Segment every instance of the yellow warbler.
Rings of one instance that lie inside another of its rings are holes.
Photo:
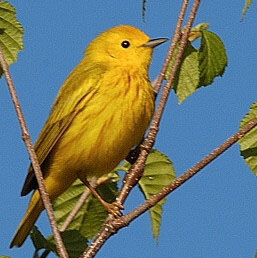
[[[52,108],[51,113],[35,145],[35,150],[39,160],[44,177],[47,190],[52,201],[61,194],[78,178],[87,185],[87,176],[100,176],[111,171],[127,156],[131,148],[140,142],[151,120],[154,110],[154,93],[148,76],[148,72],[154,47],[166,41],[167,39],[151,39],[142,31],[134,27],[126,25],[121,25],[105,31],[92,41],[85,52],[85,56],[80,63],[69,76],[62,87]],[[36,179],[31,166],[22,191],[23,196],[35,189],[25,216],[21,222],[10,247],[21,246],[27,237],[38,217],[44,208],[40,195]]]

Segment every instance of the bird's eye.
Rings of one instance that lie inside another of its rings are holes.
[[[122,42],[121,45],[123,48],[128,48],[130,46],[130,42],[126,40]]]

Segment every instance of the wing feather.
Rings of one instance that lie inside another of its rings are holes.
[[[62,93],[61,91],[54,105],[57,108],[53,108],[51,113],[35,145],[35,151],[37,155],[40,166],[45,160],[50,153],[53,149],[55,145],[64,133],[69,127],[73,120],[79,112],[86,108],[87,104],[98,91],[97,84],[91,87],[87,87],[87,91],[84,91],[84,94],[80,94],[80,98],[73,97],[74,95],[70,97],[69,108],[70,112],[67,112],[67,103],[62,103],[62,107],[60,108],[61,103],[57,100],[61,97]],[[21,192],[21,196],[27,195],[31,191],[38,188],[38,184],[34,172],[33,167],[30,165],[27,177],[26,177],[24,185]],[[44,177],[45,175],[45,171],[42,171]],[[62,114],[66,114],[65,116],[61,117]],[[80,92],[75,93],[79,94]],[[73,100],[76,99],[76,101]]]

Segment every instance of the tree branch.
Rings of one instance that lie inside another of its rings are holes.
[[[63,258],[67,258],[68,254],[63,243],[60,233],[58,229],[53,210],[44,182],[43,177],[37,157],[29,133],[21,107],[17,94],[15,87],[4,56],[2,48],[0,46],[0,63],[6,78],[7,83],[8,87],[15,110],[17,114],[18,121],[19,121],[22,134],[22,138],[25,144],[28,151],[35,174],[38,182],[40,194],[42,199],[49,218],[51,227],[54,234],[55,242],[56,240],[58,254]]]
[[[65,220],[61,228],[60,227],[60,232],[64,232],[72,222],[75,217],[79,211],[90,195],[91,193],[89,189],[87,188],[86,188],[75,205],[74,207]],[[90,183],[93,188],[96,188],[98,184],[97,182],[97,178],[95,177],[94,176],[90,182]],[[46,258],[51,251],[47,249],[41,254],[40,258]]]
[[[185,14],[188,6],[189,0],[185,0],[182,5],[182,7],[178,18],[178,22],[177,22],[173,38],[166,57],[163,66],[159,75],[156,80],[152,83],[155,93],[158,94],[160,90],[162,83],[165,77],[165,75],[169,65],[169,63],[174,52],[176,46],[178,42],[181,37],[181,30],[184,19]]]
[[[67,217],[65,221],[60,229],[61,232],[65,231],[71,223],[85,202],[88,198],[91,193],[89,189],[87,187],[80,197],[73,209]],[[90,183],[93,188],[96,188],[97,184],[97,180],[94,176],[90,182]]]
[[[168,186],[164,187],[161,191],[147,200],[141,205],[126,215],[114,221],[113,220],[114,225],[123,225],[126,226],[132,221],[139,216],[154,206],[160,201],[183,184],[188,180],[199,172],[205,167],[218,157],[229,148],[244,136],[255,127],[257,126],[257,116],[246,125],[246,126],[241,129],[236,133],[226,140],[226,141],[200,161],[188,170],[181,176],[171,182]],[[119,226],[118,229],[121,227]]]
[[[101,231],[101,240],[104,242],[98,241],[93,242],[92,248],[93,249],[89,248],[87,253],[83,254],[83,258],[95,257],[94,256],[106,240],[114,234],[115,234],[122,228],[129,225],[132,221],[154,206],[160,201],[183,184],[184,183],[195,175],[234,144],[255,127],[257,126],[257,116],[247,124],[247,125],[229,138],[222,144],[217,148],[213,150],[213,151],[187,171],[181,176],[174,180],[167,186],[163,188],[160,192],[153,196],[138,207],[126,215],[114,220],[109,220],[104,226],[105,230]],[[97,239],[99,239],[99,235]]]
[[[150,126],[150,130],[141,147],[141,151],[138,158],[136,162],[131,168],[127,174],[123,186],[119,195],[117,198],[117,202],[124,203],[128,195],[132,189],[138,182],[142,176],[144,169],[144,165],[148,155],[150,152],[155,142],[156,137],[159,130],[160,123],[169,95],[171,89],[178,69],[181,63],[183,54],[186,46],[188,37],[198,8],[200,4],[200,0],[195,0],[189,19],[184,32],[181,39],[181,43],[178,52],[176,60],[169,79],[166,85],[164,86],[160,102],[154,115],[154,117]],[[181,12],[185,12],[185,8],[183,3]],[[178,21],[179,25],[182,21]],[[171,54],[169,50],[168,55]],[[179,29],[178,31],[179,35],[180,33]],[[178,37],[175,34],[174,37]],[[170,47],[173,48],[173,45]],[[171,58],[171,56],[168,57]]]
[[[168,98],[171,89],[174,82],[177,71],[181,63],[183,54],[186,46],[188,37],[199,6],[201,1],[199,0],[195,0],[184,32],[182,36],[181,43],[178,52],[176,60],[169,79],[163,90],[161,99],[158,107],[151,124],[149,132],[142,145],[141,146],[141,151],[137,160],[125,177],[124,183],[119,195],[116,200],[119,203],[123,204],[131,190],[138,182],[142,176],[144,169],[144,165],[147,157],[154,144],[156,136],[159,130],[159,126]],[[86,250],[81,257],[84,258],[94,257],[99,250],[112,234],[116,233],[118,229],[112,222],[113,221],[110,216],[109,216],[101,231],[96,238]],[[167,56],[164,66],[160,75],[156,83],[155,88],[158,90],[162,83],[172,52],[172,48],[175,48],[176,43],[180,36],[181,27],[185,13],[188,4],[188,0],[184,0],[175,32],[174,38]]]

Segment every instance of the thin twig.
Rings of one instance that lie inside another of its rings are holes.
[[[7,83],[14,107],[16,111],[18,120],[19,121],[22,134],[22,138],[27,148],[35,174],[38,182],[40,194],[49,218],[51,226],[57,246],[57,250],[60,257],[67,258],[68,256],[67,252],[64,245],[59,231],[57,225],[54,215],[53,209],[44,183],[43,177],[38,160],[36,155],[28,129],[25,120],[21,107],[17,94],[15,87],[4,56],[2,48],[0,46],[0,63],[6,78]]]
[[[234,144],[255,127],[257,126],[257,117],[256,117],[245,126],[236,133],[226,140],[226,141],[200,161],[188,170],[181,176],[171,182],[168,186],[164,187],[161,191],[147,200],[141,205],[126,215],[118,219],[115,223],[117,225],[122,224],[127,226],[133,220],[155,205],[169,194],[175,190],[199,172]]]
[[[182,5],[182,6],[178,19],[175,30],[173,39],[170,46],[162,68],[160,73],[156,80],[152,83],[155,93],[158,94],[159,92],[167,70],[172,56],[174,52],[176,46],[181,36],[181,30],[184,19],[185,14],[188,6],[189,0],[185,0]]]
[[[60,232],[64,232],[68,227],[71,223],[79,211],[90,195],[91,192],[90,192],[88,188],[86,188],[75,205],[74,207],[65,220],[61,228],[60,227]],[[96,188],[97,184],[97,178],[95,177],[94,176],[90,182],[90,183],[93,188]],[[51,251],[47,249],[41,254],[40,258],[46,258]]]
[[[170,90],[175,78],[176,73],[182,60],[182,56],[185,49],[190,30],[191,30],[194,19],[201,1],[199,0],[195,0],[190,15],[185,31],[182,36],[181,43],[178,51],[177,58],[170,76],[168,82],[164,88],[161,99],[153,120],[151,124],[150,129],[148,135],[144,141],[142,145],[141,152],[135,164],[131,168],[127,174],[122,188],[120,193],[116,201],[123,204],[131,190],[137,183],[141,177],[144,169],[144,165],[147,157],[154,144],[157,133],[158,133],[160,121],[162,117],[163,112],[166,105]],[[102,228],[102,229],[95,239],[82,255],[81,258],[87,258],[94,257],[99,250],[112,234],[118,231],[113,225],[112,221],[109,216],[107,221]],[[184,0],[184,3],[181,10],[179,17],[183,20],[184,15],[180,14],[186,11],[188,1]],[[178,31],[179,35],[180,33],[179,29]],[[169,62],[166,60],[167,64]]]
[[[187,171],[181,176],[174,180],[167,186],[163,188],[160,192],[153,196],[138,207],[129,213],[119,218],[114,220],[110,220],[108,224],[105,224],[105,231],[101,232],[101,235],[103,243],[99,242],[95,242],[94,250],[89,249],[90,252],[81,257],[86,258],[93,257],[97,252],[105,241],[123,227],[127,226],[134,220],[148,210],[154,206],[160,201],[183,184],[184,183],[195,175],[234,144],[255,127],[257,126],[257,117],[256,117],[247,124],[247,125],[225,141],[225,142],[215,149],[213,151]]]
[[[189,19],[184,32],[181,39],[181,42],[173,69],[172,69],[170,77],[167,83],[164,87],[160,101],[151,124],[149,132],[142,145],[142,150],[137,161],[132,167],[126,176],[125,182],[117,199],[118,202],[123,203],[132,189],[139,181],[143,173],[145,161],[153,146],[158,132],[160,123],[169,95],[171,89],[178,69],[181,63],[183,54],[186,46],[188,37],[197,11],[201,1],[199,0],[195,0]],[[181,10],[185,11],[183,5]]]
[[[73,209],[67,217],[65,221],[60,229],[61,232],[65,231],[71,223],[77,214],[78,212],[81,208],[90,195],[91,192],[90,192],[88,188],[87,187],[77,202]],[[96,188],[97,184],[97,178],[94,177],[90,182],[91,186],[94,188]]]

